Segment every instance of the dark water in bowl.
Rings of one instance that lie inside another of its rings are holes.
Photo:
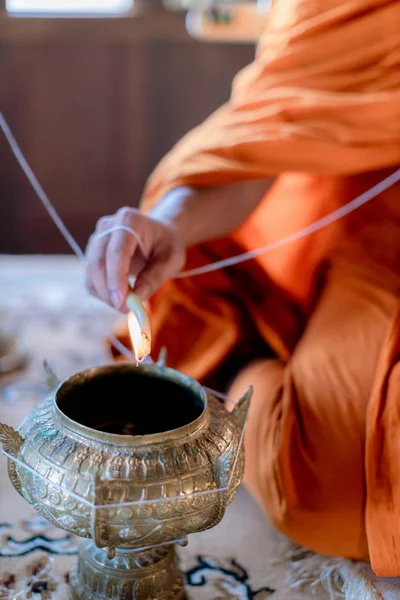
[[[65,391],[60,390],[57,400],[58,407],[66,416],[79,423],[96,430],[121,435],[145,435],[164,432],[184,426],[198,418],[205,408],[202,400],[191,390],[177,383],[138,372],[129,371],[109,374],[97,375],[91,379]]]

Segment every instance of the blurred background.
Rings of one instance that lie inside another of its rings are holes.
[[[80,245],[84,247],[98,217],[115,212],[122,205],[136,206],[146,179],[158,161],[184,133],[199,123],[228,98],[232,79],[236,72],[252,60],[262,11],[253,1],[226,5],[195,5],[188,0],[15,0],[0,0],[0,108],[27,159],[46,192]],[[4,137],[0,131],[0,254],[67,254],[71,251],[48,217],[13,156]]]

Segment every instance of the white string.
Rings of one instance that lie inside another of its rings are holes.
[[[345,205],[312,223],[312,224],[296,232],[260,248],[226,259],[214,262],[204,266],[179,273],[176,278],[192,277],[224,268],[250,260],[260,255],[289,244],[314,233],[322,229],[335,222],[359,208],[399,181],[400,181],[400,168],[374,186],[366,191],[356,198]]]
[[[134,237],[137,242],[140,249],[145,259],[148,259],[148,253],[141,238],[138,233],[127,225],[116,225],[111,228],[103,232],[95,234],[94,238],[100,239],[109,235],[116,231],[121,230],[126,232],[130,234]]]
[[[180,278],[199,275],[250,260],[262,254],[284,246],[318,231],[337,221],[367,203],[400,180],[400,168],[350,202],[308,226],[292,234],[265,246],[227,259],[222,260],[194,269],[179,273],[175,278]],[[77,256],[85,262],[85,255],[66,227],[62,220],[48,198],[23,155],[1,112],[0,113],[0,125],[18,162],[48,213],[59,230]],[[121,354],[130,360],[134,359],[134,354],[113,336],[109,336],[110,340]],[[128,227],[127,229],[138,241],[141,237]],[[119,227],[125,230],[124,225]]]
[[[214,262],[201,267],[179,273],[175,278],[181,278],[199,275],[238,264],[252,259],[260,255],[289,244],[316,232],[339,220],[362,206],[396,183],[400,180],[400,168],[396,171],[345,205],[316,221],[310,225],[296,232],[260,248],[226,259]],[[38,196],[61,233],[75,253],[84,261],[85,255],[66,227],[48,198],[23,155],[1,112],[0,113],[0,124],[16,158]],[[133,235],[137,241],[144,255],[147,254],[139,234],[127,226],[119,225],[97,235],[101,237],[108,235],[119,228]]]
[[[9,144],[19,164],[45,208],[62,235],[76,255],[82,260],[85,260],[84,253],[68,230],[60,217],[48,198],[22,153],[2,113],[0,111],[0,125]]]
[[[174,279],[184,278],[203,274],[238,264],[255,258],[262,254],[269,252],[308,236],[328,226],[359,208],[399,181],[400,181],[400,168],[380,182],[357,197],[348,203],[314,222],[306,227],[267,245],[230,258],[214,262],[204,266],[182,272],[176,275]],[[122,230],[127,232],[133,236],[137,242],[145,258],[148,254],[145,248],[142,240],[138,233],[131,228],[125,225],[117,225],[95,236],[99,239],[113,233],[118,230]]]
[[[4,118],[3,114],[0,111],[0,125],[15,157],[39,198],[58,229],[73,251],[83,263],[85,261],[85,254],[68,230],[54,207],[51,203],[25,158]],[[122,355],[129,360],[135,360],[134,354],[127,348],[113,335],[109,335],[108,339]]]

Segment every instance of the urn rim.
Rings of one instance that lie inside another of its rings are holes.
[[[188,437],[195,433],[204,425],[208,412],[208,397],[206,392],[199,382],[184,374],[171,368],[155,363],[150,365],[146,364],[136,364],[121,361],[115,364],[107,364],[93,367],[78,372],[60,383],[54,393],[53,400],[55,413],[58,421],[69,430],[82,436],[98,442],[119,446],[132,447],[140,447],[163,443]],[[131,371],[152,374],[157,377],[164,378],[179,384],[195,393],[203,405],[200,415],[190,422],[171,430],[143,435],[125,435],[105,432],[97,430],[82,424],[67,416],[58,406],[58,402],[72,387],[98,375],[104,375],[120,371],[124,372]]]

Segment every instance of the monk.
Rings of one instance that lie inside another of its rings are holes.
[[[253,63],[236,76],[229,101],[177,144],[151,175],[143,195],[141,210],[126,208],[100,220],[88,246],[87,282],[91,292],[124,313],[129,275],[137,276],[135,291],[150,304],[156,351],[167,345],[170,365],[202,381],[229,385],[231,397],[238,397],[251,382],[255,388],[246,433],[246,484],[277,528],[300,545],[325,554],[369,561],[378,576],[400,576],[400,185],[393,185],[365,206],[316,233],[236,266],[193,277],[175,278],[182,268],[191,269],[277,241],[339,208],[396,170],[400,163],[400,0],[275,0]],[[133,229],[142,242],[125,230],[120,225]],[[97,234],[115,228],[109,236]]]

